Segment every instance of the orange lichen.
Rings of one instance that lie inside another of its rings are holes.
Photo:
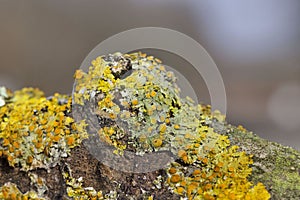
[[[155,97],[156,93],[155,91],[151,91],[150,95],[152,96],[150,97]]]
[[[195,176],[201,174],[201,170],[197,169],[195,171],[194,169],[193,175]]]
[[[177,187],[177,193],[179,194],[183,194],[185,190],[184,187]]]
[[[177,168],[171,167],[169,170],[170,175],[171,174],[175,174],[177,170],[175,169]]]
[[[160,147],[162,146],[163,142],[160,138],[156,138],[158,139],[154,139],[152,142],[152,143],[155,148]]]
[[[176,124],[174,126],[175,129],[179,129],[180,127],[180,125]]]
[[[199,145],[185,145],[184,148],[179,149],[177,153],[180,159],[188,164],[192,164],[197,166],[200,168],[195,169],[192,173],[179,163],[175,162],[171,168],[167,171],[170,176],[169,185],[180,195],[186,196],[189,199],[215,199],[215,197],[224,197],[224,199],[245,199],[251,197],[250,199],[269,199],[270,195],[261,183],[251,188],[252,184],[247,180],[247,176],[251,173],[251,168],[248,167],[252,162],[251,157],[246,155],[245,152],[238,152],[238,146],[230,146],[228,139],[215,133],[208,127],[207,132],[200,131],[199,138],[195,137],[192,141],[194,140],[194,144],[199,142],[207,144],[203,146]],[[180,179],[182,189],[178,192],[177,182],[170,180],[179,173],[184,175]],[[255,191],[257,192],[258,190],[262,190],[262,196],[254,195]],[[190,135],[185,135],[185,139],[190,141]],[[209,143],[215,139],[215,142],[213,146]],[[177,174],[171,173],[173,170]]]
[[[0,186],[0,199],[3,200],[26,200],[30,199],[35,200],[45,200],[45,198],[40,197],[37,193],[33,191],[29,191],[24,194],[17,188],[17,186],[13,183],[7,182],[9,183],[5,183],[1,188]]]
[[[171,176],[170,181],[172,183],[178,183],[181,179],[180,175],[176,174],[175,174]]]
[[[67,192],[68,196],[76,200],[90,200],[95,199],[100,200],[104,200],[104,195],[103,195],[101,190],[97,192],[94,188],[91,187],[87,188],[83,188],[82,185],[82,178],[76,179],[71,175],[71,169],[67,167],[67,170],[62,173],[64,174],[62,174],[67,186]]]
[[[178,155],[181,159],[182,157],[187,155],[186,151],[181,149],[181,150],[178,151]]]
[[[69,146],[73,146],[75,142],[75,138],[72,136],[71,136],[67,138],[67,145]]]
[[[99,94],[98,111],[98,118],[112,122],[106,126],[102,126],[98,132],[99,138],[120,150],[124,150],[128,144],[141,154],[162,149],[171,149],[172,154],[179,156],[167,171],[169,187],[176,193],[188,199],[213,199],[223,195],[228,198],[231,194],[241,199],[250,195],[251,191],[256,191],[263,188],[254,186],[247,179],[252,170],[249,166],[252,162],[251,157],[239,150],[237,146],[231,146],[228,138],[215,132],[213,128],[209,127],[209,123],[212,119],[222,121],[226,117],[217,111],[212,114],[211,106],[195,105],[187,98],[181,99],[179,93],[179,88],[175,87],[175,77],[173,72],[167,72],[163,66],[153,57],[140,53],[124,54],[117,53],[108,58],[101,56],[92,61],[92,65],[87,73],[79,71],[76,75],[77,83],[75,87],[74,102],[80,105],[85,105],[95,94]],[[123,67],[120,61],[129,60],[132,68],[129,75],[124,78],[118,78]],[[266,190],[262,199],[268,199],[268,194]],[[114,102],[119,102],[123,106],[118,107]],[[122,123],[126,124],[126,128],[120,127]],[[121,122],[117,126],[116,122]]]
[[[76,70],[74,76],[75,79],[80,79],[84,76],[84,72],[81,70]]]
[[[133,99],[132,101],[132,105],[137,105],[138,104],[138,100],[137,99]]]
[[[43,168],[47,168],[54,163],[60,158],[60,155],[47,155],[43,153],[46,147],[51,149],[59,148],[58,154],[68,154],[71,148],[80,143],[82,139],[87,138],[87,133],[83,131],[78,133],[77,129],[78,127],[85,128],[85,123],[76,123],[65,113],[70,113],[71,104],[71,100],[69,97],[57,94],[48,99],[44,97],[43,93],[37,89],[29,88],[25,88],[19,91],[15,91],[11,96],[10,101],[0,108],[0,139],[3,139],[0,145],[0,150],[4,152],[11,166],[20,165],[22,170],[27,170],[39,167]],[[75,143],[72,143],[72,147],[65,142],[66,133],[71,134],[75,138]],[[53,142],[58,144],[54,147]]]

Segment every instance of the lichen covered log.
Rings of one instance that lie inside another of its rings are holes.
[[[298,199],[300,195],[300,152],[262,139],[240,126],[236,127],[227,123],[224,116],[217,111],[211,111],[210,106],[195,104],[192,99],[180,96],[180,89],[176,84],[176,78],[172,72],[166,70],[160,60],[139,52],[130,54],[117,53],[96,58],[87,71],[77,70],[74,75],[75,83],[72,97],[56,94],[47,98],[38,89],[26,88],[19,91],[12,92],[2,87],[0,91],[0,175],[0,199],[271,199]]]

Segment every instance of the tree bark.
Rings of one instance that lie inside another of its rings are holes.
[[[148,191],[150,187],[153,195],[159,199],[179,199],[179,196],[170,192],[164,184],[160,189],[153,182],[157,174],[165,173],[163,169],[155,172],[139,174],[119,172],[102,164],[92,156],[89,153],[83,145],[73,149],[69,157],[61,160],[60,165],[50,169],[49,171],[42,169],[38,169],[28,172],[21,171],[17,168],[10,167],[5,158],[0,158],[0,185],[4,185],[7,181],[17,184],[20,191],[24,193],[30,190],[37,190],[36,186],[30,182],[29,173],[34,173],[45,180],[48,190],[44,195],[45,198],[52,199],[71,199],[67,196],[66,187],[67,187],[62,174],[66,165],[72,170],[72,176],[76,178],[83,177],[83,187],[92,187],[96,190],[102,190],[104,194],[116,189],[120,192],[117,199],[130,199],[130,196],[136,199],[143,199],[142,188]],[[300,153],[294,149],[263,139],[252,133],[240,127],[236,127],[224,122],[212,121],[211,126],[217,132],[228,136],[232,145],[238,145],[241,150],[253,155],[252,174],[249,178],[255,184],[259,182],[263,183],[271,195],[271,199],[299,199],[300,195]],[[147,182],[143,181],[142,177],[147,177]]]
[[[212,122],[212,126],[218,133],[226,135],[230,138],[231,144],[239,146],[241,150],[251,154],[254,162],[252,165],[253,172],[249,179],[255,183],[262,182],[271,194],[271,199],[300,199],[300,153],[296,150],[290,147],[284,146],[280,144],[263,139],[251,132],[231,125],[225,122],[224,123],[216,122]]]

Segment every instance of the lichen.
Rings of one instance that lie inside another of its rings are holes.
[[[77,179],[72,176],[72,172],[69,166],[65,166],[65,168],[63,172],[62,173],[63,177],[65,180],[67,187],[67,195],[75,200],[104,200],[104,197],[101,190],[97,192],[93,187],[85,187],[85,188],[82,186],[83,178],[81,177]]]
[[[300,195],[300,153],[293,149],[289,147],[285,147],[279,144],[265,140],[250,132],[240,126],[236,128],[229,124],[223,124],[221,125],[217,123],[213,123],[213,126],[223,127],[223,130],[219,130],[220,133],[226,135],[231,139],[231,143],[241,146],[243,150],[247,152],[251,151],[253,155],[252,173],[249,178],[253,183],[263,182],[266,187],[271,189],[272,195],[272,199],[280,199],[285,200],[294,199],[298,199]]]
[[[46,184],[46,182],[44,178],[40,177],[37,174],[30,172],[29,171],[28,175],[31,181],[31,185],[32,185],[36,188],[37,194],[37,195],[43,197],[41,196],[45,196],[45,195],[48,191],[49,190]]]
[[[59,163],[61,157],[65,157],[70,153],[70,149],[80,144],[82,140],[88,136],[85,130],[85,122],[76,123],[70,116],[71,99],[68,96],[56,94],[52,97],[46,98],[41,90],[30,88],[25,88],[16,92],[6,101],[4,105],[0,107],[0,155],[6,157],[10,166],[19,167],[23,170],[26,171],[38,168],[43,168],[48,169]]]
[[[59,165],[59,170],[65,189],[64,194],[73,199],[102,199],[108,200],[122,198],[135,199],[137,196],[130,196],[122,188],[123,184],[114,179],[113,188],[96,190],[92,187],[84,183],[85,177],[78,176],[72,174],[72,169],[63,158],[71,155],[72,148],[82,148],[82,141],[88,137],[87,131],[89,126],[85,121],[74,119],[71,114],[71,110],[79,106],[83,112],[85,107],[92,105],[99,127],[96,134],[99,139],[115,148],[114,153],[121,155],[126,151],[130,151],[140,156],[149,153],[170,151],[173,159],[166,168],[151,174],[143,174],[144,181],[150,180],[149,188],[134,186],[134,183],[127,183],[135,189],[131,194],[140,189],[139,198],[149,200],[159,198],[153,191],[168,191],[174,198],[179,196],[184,199],[269,199],[272,193],[272,199],[298,199],[300,195],[300,153],[290,148],[264,140],[251,133],[241,126],[236,127],[226,123],[225,116],[218,111],[212,112],[209,105],[196,105],[190,97],[181,97],[180,90],[176,84],[176,78],[171,71],[167,71],[160,60],[139,52],[130,54],[117,53],[97,57],[91,64],[88,71],[77,70],[74,75],[75,81],[73,99],[69,96],[57,94],[47,98],[39,89],[25,88],[12,93],[4,87],[0,87],[0,157],[5,158],[11,167],[21,169],[30,178],[31,188],[36,189],[23,194],[14,183],[7,182],[0,189],[0,199],[47,199],[47,194],[50,190],[44,178],[36,173],[39,168],[47,169],[49,174],[54,166]],[[127,177],[134,181],[134,174],[126,173]],[[115,172],[107,170],[107,174]]]
[[[228,137],[217,133],[207,123],[212,119],[221,121],[225,118],[218,111],[211,113],[210,106],[195,105],[190,98],[181,98],[179,89],[176,85],[176,79],[172,73],[166,70],[159,60],[141,53],[125,54],[116,53],[108,56],[101,56],[92,62],[88,72],[77,71],[75,75],[77,82],[75,87],[74,102],[83,106],[93,99],[97,99],[97,116],[100,121],[109,121],[110,123],[102,124],[98,132],[100,139],[116,148],[117,152],[121,152],[126,149],[135,152],[140,155],[154,151],[169,150],[178,157],[167,170],[169,178],[167,183],[172,191],[189,199],[269,199],[270,195],[262,183],[253,184],[247,179],[252,170],[249,166],[253,163],[251,156],[240,150],[238,146],[231,145]]]
[[[32,191],[26,192],[24,195],[23,193],[19,191],[16,184],[8,182],[1,187],[0,188],[0,199],[5,200],[46,200],[46,199],[39,196],[38,195],[36,192]]]
[[[179,90],[175,84],[175,78],[172,72],[166,72],[165,68],[161,65],[157,69],[158,60],[151,57],[146,57],[145,54],[137,54],[124,55],[118,54],[99,57],[93,61],[88,72],[78,71],[74,74],[77,80],[76,91],[74,94],[75,103],[82,105],[91,98],[98,98],[98,104],[97,117],[103,121],[112,121],[112,125],[107,124],[102,126],[99,132],[100,137],[106,142],[115,146],[121,152],[128,147],[133,150],[138,154],[154,151],[164,147],[169,143],[163,143],[164,133],[170,129],[176,129],[176,127],[169,126],[170,122],[170,117],[175,114],[180,106]],[[130,133],[126,133],[128,129]]]

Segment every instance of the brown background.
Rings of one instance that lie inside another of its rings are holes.
[[[259,1],[212,1],[184,1],[168,0],[160,1],[132,0],[88,1],[76,0],[60,1],[56,0],[38,1],[16,1],[0,0],[0,85],[4,85],[14,90],[27,86],[39,87],[49,95],[55,92],[66,93],[71,93],[72,89],[74,71],[78,68],[85,57],[97,44],[112,35],[132,28],[149,26],[170,28],[186,34],[198,41],[209,53],[217,65],[222,75],[226,89],[228,103],[227,116],[228,121],[234,124],[242,124],[262,137],[300,149],[300,1],[294,0],[279,1],[275,0]],[[202,101],[206,103],[210,102],[207,89],[201,77],[195,77],[191,74],[186,76],[197,90]],[[169,53],[157,51],[150,51],[171,66],[184,66],[189,65],[184,61]]]

